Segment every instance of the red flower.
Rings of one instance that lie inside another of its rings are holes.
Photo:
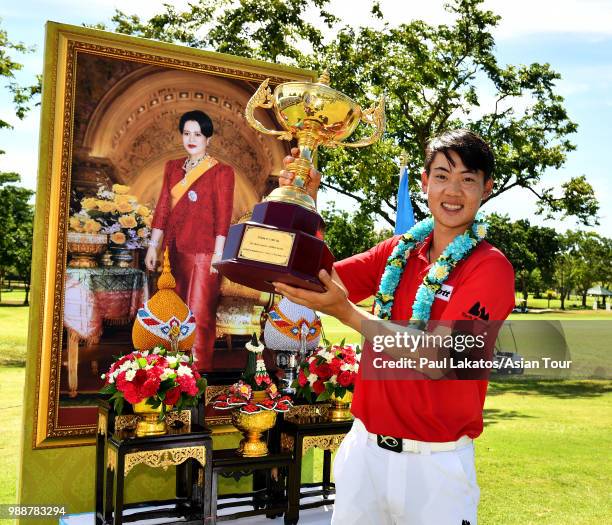
[[[158,391],[160,385],[160,381],[159,377],[152,376],[145,381],[141,388],[141,394],[144,398],[149,397],[156,395]]]
[[[326,363],[322,363],[318,368],[318,373],[319,379],[325,381],[327,380],[333,375],[330,366]]]
[[[311,359],[313,360],[309,361],[309,365],[308,365],[310,373],[317,374],[317,370],[318,368],[316,363],[316,359]]]
[[[289,410],[290,409],[290,405],[284,402],[279,402],[276,407],[277,412],[278,411],[285,412]]]
[[[312,385],[312,390],[313,390],[315,394],[319,395],[321,393],[325,390],[325,386],[323,381],[319,379]]]
[[[182,392],[184,392],[191,396],[197,395],[199,391],[195,381],[193,378],[186,375],[182,375],[177,377],[177,381],[179,384]]]
[[[300,369],[298,376],[298,382],[301,387],[304,387],[308,382],[306,374],[305,374],[303,369]]]
[[[349,371],[343,371],[338,375],[337,380],[338,384],[343,387],[347,387],[353,384],[354,380],[354,373]]]
[[[258,404],[268,409],[272,409],[274,407],[275,401],[272,399],[266,399],[260,403]]]
[[[248,404],[243,407],[240,409],[244,412],[252,413],[257,412],[260,410],[256,405],[252,404]]]
[[[166,405],[175,405],[178,401],[180,397],[181,393],[180,386],[179,388],[178,386],[173,388],[166,392],[166,394],[164,402]]]
[[[351,364],[349,365],[355,364],[356,360],[356,358],[354,354],[352,355],[345,355],[344,358],[344,362],[347,364]]]
[[[329,365],[329,367],[332,375],[338,375],[340,372],[341,365],[343,364],[342,360],[336,357],[335,358],[334,357]]]

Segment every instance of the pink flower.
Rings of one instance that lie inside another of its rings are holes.
[[[186,375],[182,375],[177,377],[177,382],[178,382],[182,392],[184,392],[191,396],[197,395],[199,391],[194,378],[190,377]]]

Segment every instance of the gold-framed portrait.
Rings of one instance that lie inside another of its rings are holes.
[[[29,355],[36,355],[37,387],[33,448],[93,444],[96,427],[96,395],[103,383],[100,376],[116,356],[131,351],[131,328],[139,306],[155,292],[156,273],[147,268],[148,245],[169,164],[182,165],[187,146],[181,135],[182,116],[194,111],[205,113],[215,127],[209,142],[209,154],[234,174],[230,191],[211,208],[210,220],[200,221],[200,229],[212,228],[222,208],[232,224],[242,219],[262,197],[277,185],[278,172],[291,144],[258,133],[247,124],[243,114],[248,100],[266,77],[272,85],[288,81],[314,81],[315,72],[90,29],[48,22],[46,32],[38,182],[37,188],[29,342]],[[207,356],[207,372],[219,385],[230,381],[246,360],[241,341],[259,327],[259,317],[270,296],[220,279],[214,300],[214,352]],[[114,231],[103,221],[86,222],[95,215],[86,213],[91,209],[104,210],[109,202],[126,217]],[[204,203],[207,197],[205,185],[199,194],[192,190],[184,198]],[[273,114],[261,109],[257,118],[273,129]],[[227,416],[214,419],[215,423],[226,423]],[[217,390],[211,387],[207,397]]]

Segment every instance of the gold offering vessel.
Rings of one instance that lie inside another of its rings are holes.
[[[75,268],[96,268],[98,264],[95,258],[106,250],[108,243],[108,237],[106,234],[90,233],[81,233],[71,231],[67,233],[67,248],[71,256],[68,266]]]
[[[162,410],[162,406],[155,408],[147,404],[148,398],[138,403],[133,405],[134,414],[139,415],[139,420],[136,429],[136,437],[143,437],[167,434],[167,425],[166,420],[159,421],[159,416]],[[167,410],[170,410],[172,407],[168,405]]]

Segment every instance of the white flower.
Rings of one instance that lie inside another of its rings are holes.
[[[329,381],[334,384],[336,383],[337,375],[334,375],[330,377]]]
[[[105,379],[106,378],[106,374],[102,374],[101,377],[101,379]]]
[[[181,365],[176,371],[177,375],[180,376],[186,375],[192,377],[193,377],[193,373],[190,367]]]
[[[132,369],[131,369],[126,372],[125,377],[127,381],[132,381],[134,378],[136,374],[136,371]]]
[[[177,363],[178,359],[178,357],[176,356],[167,356],[166,359],[169,365],[173,365]]]
[[[161,375],[160,377],[160,381],[163,381],[170,378],[175,377],[175,373],[173,370],[169,369],[165,369]]]
[[[307,378],[308,381],[311,387],[318,379],[317,375],[311,373]]]

